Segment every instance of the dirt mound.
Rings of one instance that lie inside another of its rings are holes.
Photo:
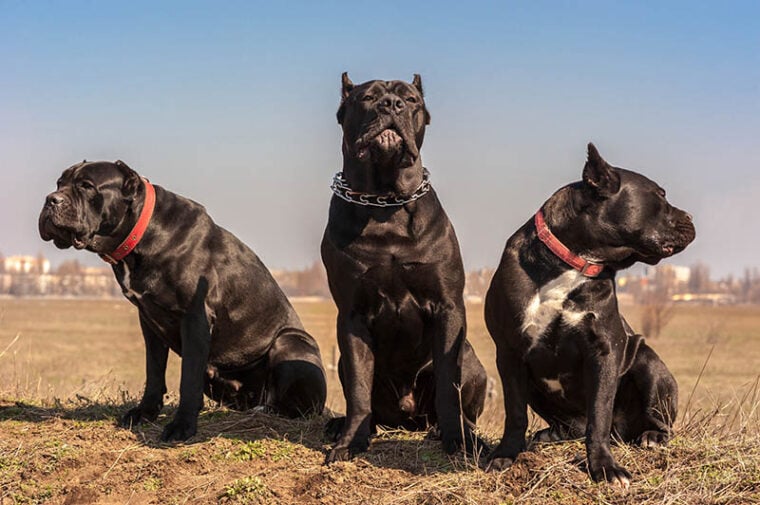
[[[0,503],[102,504],[241,503],[289,503],[310,504],[377,503],[381,504],[462,503],[485,504],[518,503],[556,503],[564,505],[587,503],[748,503],[760,499],[760,439],[755,435],[725,436],[692,427],[666,450],[645,451],[623,446],[615,448],[616,455],[635,475],[629,492],[591,483],[583,469],[584,449],[582,442],[543,444],[519,456],[512,468],[502,473],[484,473],[478,466],[483,463],[457,455],[450,458],[441,451],[439,442],[423,433],[381,431],[366,456],[327,467],[323,465],[327,443],[321,438],[325,417],[308,420],[289,420],[262,413],[242,413],[213,408],[201,412],[198,434],[185,444],[158,444],[158,436],[171,411],[157,421],[130,431],[115,427],[118,414],[130,405],[77,403],[47,406],[5,401],[0,404]]]

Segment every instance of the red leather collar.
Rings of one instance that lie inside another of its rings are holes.
[[[114,251],[109,254],[100,254],[100,257],[105,261],[111,264],[116,264],[133,251],[142,238],[150,222],[155,206],[155,189],[147,179],[143,178],[145,189],[145,199],[141,213],[136,223],[126,238]]]
[[[549,229],[544,219],[542,210],[539,210],[535,215],[534,221],[538,236],[541,241],[559,258],[586,277],[596,277],[605,269],[603,264],[590,262],[570,251]]]

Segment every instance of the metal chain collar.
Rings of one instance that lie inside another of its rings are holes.
[[[351,189],[343,175],[343,172],[338,172],[334,175],[331,187],[334,194],[340,198],[348,202],[364,206],[385,207],[401,206],[419,199],[430,191],[431,187],[428,170],[423,167],[423,179],[421,183],[409,197],[404,198],[399,196],[394,193],[388,193],[379,195],[355,191]]]

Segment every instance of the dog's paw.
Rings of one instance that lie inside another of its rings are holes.
[[[197,419],[193,418],[176,418],[166,425],[161,435],[160,439],[162,442],[185,441],[197,433]]]
[[[325,464],[329,465],[329,464],[340,461],[347,461],[354,458],[357,454],[368,451],[369,446],[369,442],[367,439],[366,443],[353,443],[347,446],[338,445],[331,449],[325,460]]]
[[[329,465],[336,462],[341,461],[347,461],[353,458],[354,454],[352,452],[349,447],[336,447],[331,449],[327,455],[325,460],[325,464]]]
[[[490,453],[485,469],[487,471],[499,472],[506,470],[512,466],[517,457],[517,455],[525,449],[524,438],[522,442],[516,443],[502,442]]]
[[[429,440],[435,440],[437,441],[442,439],[442,434],[439,427],[436,425],[434,425],[429,427],[426,435],[425,438]]]
[[[610,456],[601,458],[601,461],[589,462],[589,471],[593,480],[597,482],[606,481],[613,485],[626,489],[629,488],[632,476],[626,469],[619,465]]]
[[[650,430],[642,433],[636,442],[641,448],[652,449],[667,445],[670,437],[667,433],[655,430]]]
[[[504,471],[508,469],[512,466],[514,462],[514,458],[504,457],[498,457],[498,456],[490,459],[485,467],[485,471],[490,472],[499,472]]]
[[[447,436],[442,434],[441,439],[444,451],[448,454],[453,454],[463,449],[467,454],[473,457],[478,456],[487,456],[490,451],[488,444],[470,430],[466,430],[463,439],[461,435]]]
[[[162,407],[152,408],[146,407],[142,405],[139,405],[127,411],[121,418],[119,424],[121,427],[129,429],[138,425],[143,421],[152,422],[156,420]]]
[[[337,417],[329,420],[325,425],[324,431],[324,435],[325,439],[332,442],[336,442],[339,438],[342,432],[345,423],[346,417]]]

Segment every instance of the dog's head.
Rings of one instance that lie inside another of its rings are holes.
[[[57,189],[46,197],[39,219],[39,232],[42,239],[46,241],[52,240],[57,247],[63,249],[71,247],[78,249],[86,248],[98,252],[107,252],[100,247],[105,242],[110,244],[113,240],[108,240],[124,221],[132,216],[132,203],[142,187],[142,181],[138,174],[121,161],[111,162],[90,162],[84,161],[65,170],[57,182]]]
[[[580,217],[583,229],[575,232],[584,236],[582,242],[590,245],[587,254],[597,260],[619,268],[625,268],[637,261],[653,264],[682,250],[695,239],[695,229],[690,214],[671,205],[666,198],[665,190],[653,181],[638,173],[609,165],[602,157],[594,145],[589,143],[587,161],[583,170],[582,181],[571,186],[574,211]]]
[[[396,167],[412,166],[418,161],[424,137],[425,127],[430,121],[430,116],[425,106],[420,75],[415,74],[412,83],[397,80],[391,81],[372,80],[359,85],[353,85],[346,72],[342,74],[342,100],[337,115],[338,122],[342,126],[344,138],[344,156],[348,156],[362,162],[370,162],[377,165],[390,165]]]

